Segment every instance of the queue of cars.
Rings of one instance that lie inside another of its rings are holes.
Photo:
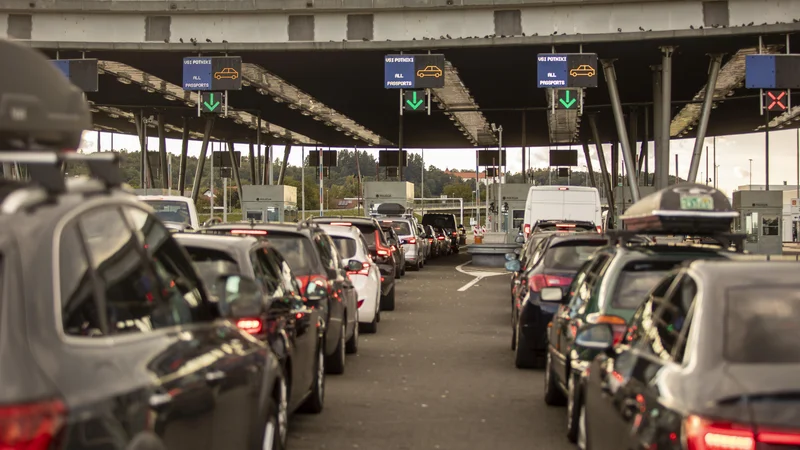
[[[725,195],[705,185],[684,184],[664,189],[633,204],[621,219],[627,229],[598,234],[592,227],[564,220],[545,230],[532,232],[518,255],[507,255],[506,268],[513,273],[511,282],[513,347],[517,367],[544,369],[544,402],[550,406],[566,406],[566,437],[581,449],[608,450],[643,448],[706,450],[792,449],[800,447],[800,406],[795,374],[800,368],[800,334],[795,329],[800,316],[800,293],[796,263],[741,261],[743,237],[728,233],[735,213]],[[667,244],[658,236],[687,235],[703,239]]]

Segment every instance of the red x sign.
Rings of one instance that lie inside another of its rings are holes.
[[[788,95],[786,91],[765,91],[765,103],[767,111],[783,111],[787,109],[788,99]]]

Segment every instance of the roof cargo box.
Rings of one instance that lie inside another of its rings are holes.
[[[705,185],[688,183],[674,185],[656,192],[640,200],[631,206],[621,218],[626,230],[649,234],[671,234],[698,235],[730,232],[733,219],[740,214],[734,211],[728,198],[720,191]]]
[[[377,213],[381,215],[402,215],[406,212],[406,208],[402,204],[394,203],[383,203],[377,206]]]

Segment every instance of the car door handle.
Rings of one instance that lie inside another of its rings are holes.
[[[210,383],[213,383],[218,382],[222,380],[226,377],[226,373],[224,371],[218,370],[213,370],[215,371],[210,371],[206,372],[205,377],[206,381]]]
[[[160,408],[165,406],[171,403],[173,398],[171,394],[167,393],[160,393],[151,395],[149,399],[149,403],[152,408]]]

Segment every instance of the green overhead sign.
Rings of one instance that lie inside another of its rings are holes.
[[[426,91],[422,90],[405,90],[403,93],[404,97],[403,108],[407,111],[426,111]]]
[[[217,113],[222,112],[222,103],[224,99],[224,94],[220,92],[207,92],[203,91],[201,94],[200,104],[202,112],[207,113]]]
[[[580,93],[580,89],[564,89],[555,91],[556,96],[556,103],[555,105],[556,109],[578,109],[578,101]]]

